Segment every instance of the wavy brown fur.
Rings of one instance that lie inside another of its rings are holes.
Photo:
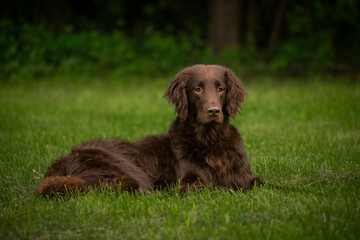
[[[45,196],[74,190],[84,191],[88,188],[100,188],[106,185],[118,189],[121,185],[121,190],[128,191],[149,191],[153,189],[163,189],[169,186],[175,186],[180,180],[180,188],[183,193],[201,187],[211,186],[221,189],[245,190],[251,188],[255,182],[262,183],[258,178],[251,173],[247,157],[239,133],[229,122],[229,117],[234,117],[239,111],[246,96],[245,91],[240,82],[231,70],[217,65],[195,65],[185,69],[176,75],[170,83],[165,95],[169,102],[173,104],[178,115],[167,133],[148,137],[133,143],[115,139],[89,141],[74,148],[68,155],[57,160],[47,171],[44,182],[38,186],[38,193]]]

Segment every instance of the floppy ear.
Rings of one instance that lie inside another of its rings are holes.
[[[226,109],[230,116],[234,118],[237,112],[240,112],[242,104],[244,101],[246,97],[246,93],[240,81],[233,72],[229,69],[225,68],[225,78],[227,82],[227,88],[226,105]]]
[[[176,111],[181,119],[186,120],[186,119],[188,115],[188,102],[186,90],[188,79],[189,78],[188,74],[187,74],[183,72],[179,72],[169,84],[168,88],[164,95],[168,100],[170,104],[174,105]]]

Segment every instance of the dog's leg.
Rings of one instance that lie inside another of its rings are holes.
[[[89,142],[86,146],[81,145],[73,149],[71,153],[66,156],[59,159],[48,169],[43,183],[38,186],[38,194],[45,196],[47,195],[62,194],[67,191],[72,192],[76,190],[85,191],[90,187],[94,189],[103,189],[107,186],[118,190],[121,185],[121,191],[147,191],[151,189],[152,184],[150,179],[142,169],[136,165],[130,155],[126,156],[120,152],[115,153],[115,150],[111,151],[105,148],[101,148],[97,145],[105,144],[98,140],[97,142]],[[91,146],[92,143],[96,146]]]
[[[86,190],[85,181],[80,178],[76,176],[57,176],[53,177],[46,177],[42,183],[38,186],[37,191],[39,195],[52,197],[56,194],[57,194],[61,195],[67,192],[72,193],[76,191],[84,191]]]
[[[183,193],[187,193],[190,191],[195,191],[201,189],[203,189],[206,185],[205,181],[200,177],[192,172],[188,172],[184,174],[180,181],[180,192]]]

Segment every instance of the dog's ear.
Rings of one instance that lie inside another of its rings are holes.
[[[174,77],[174,78],[169,84],[168,88],[164,95],[168,100],[170,104],[174,105],[176,111],[178,115],[181,119],[186,120],[186,119],[188,115],[188,102],[186,90],[188,81],[189,75],[185,73],[183,71],[179,73]]]
[[[237,112],[240,112],[242,104],[244,101],[246,97],[246,93],[240,81],[234,73],[229,69],[225,68],[225,77],[227,84],[226,108],[226,109],[230,116],[234,118]]]

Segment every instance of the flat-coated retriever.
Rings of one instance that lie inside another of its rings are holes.
[[[150,136],[133,143],[115,139],[88,141],[72,149],[71,153],[55,161],[47,171],[44,181],[38,187],[38,193],[45,196],[74,190],[85,191],[90,187],[97,189],[107,186],[126,191],[147,191],[155,189],[164,189],[170,186],[179,186],[182,193],[202,187],[211,186],[218,189],[250,189],[255,182],[262,184],[261,180],[251,173],[247,157],[238,131],[229,122],[229,117],[234,117],[241,107],[246,95],[245,91],[239,80],[230,69],[215,65],[195,65],[180,71],[170,83],[165,95],[169,102],[174,105],[178,116],[171,126],[169,132],[154,136]]]

